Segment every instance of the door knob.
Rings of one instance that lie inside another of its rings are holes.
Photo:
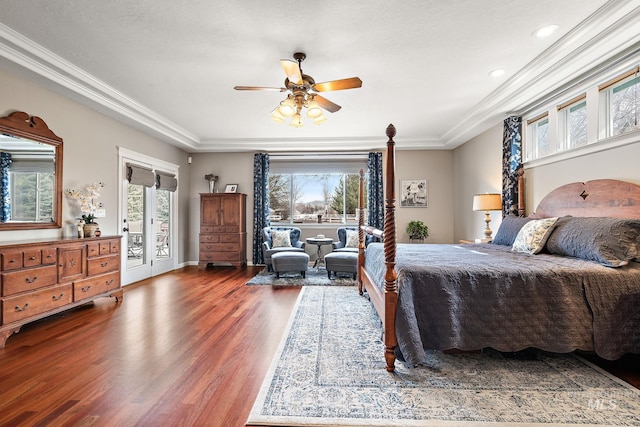
[[[124,232],[128,232],[130,230],[126,227],[125,227],[121,230]]]

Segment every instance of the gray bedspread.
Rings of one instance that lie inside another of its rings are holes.
[[[615,359],[626,353],[640,351],[640,264],[632,262],[626,267],[610,268],[591,261],[546,254],[531,255],[513,252],[506,246],[487,244],[467,245],[417,244],[399,244],[397,248],[396,269],[398,275],[399,297],[396,330],[401,356],[410,367],[425,361],[425,349],[438,350],[452,349],[473,350],[492,347],[500,351],[517,351],[530,347],[555,352],[569,352],[577,349],[594,351],[603,358]],[[367,269],[380,287],[384,286],[384,256],[382,244],[374,243],[368,246],[366,254]]]

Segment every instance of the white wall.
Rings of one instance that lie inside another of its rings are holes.
[[[83,189],[89,184],[99,181],[106,183],[99,202],[105,203],[106,217],[98,219],[103,235],[120,235],[122,226],[118,222],[118,164],[117,147],[120,146],[168,162],[180,165],[179,190],[180,197],[178,211],[180,223],[178,229],[179,237],[187,234],[187,222],[180,219],[188,218],[189,171],[187,167],[187,153],[182,150],[147,135],[85,106],[49,90],[26,81],[7,71],[0,69],[0,115],[4,116],[16,111],[23,111],[33,116],[39,116],[46,122],[51,130],[63,139],[63,188]],[[41,238],[57,238],[62,236],[65,228],[48,230],[0,231],[0,241],[10,241]],[[63,224],[76,223],[71,203],[78,203],[63,196]],[[180,244],[179,248],[178,261],[182,262],[186,259],[185,245]]]

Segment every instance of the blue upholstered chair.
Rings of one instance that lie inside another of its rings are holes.
[[[286,227],[267,227],[263,228],[264,243],[262,244],[264,261],[269,271],[272,271],[272,261],[271,257],[275,253],[287,251],[305,252],[305,242],[301,240],[301,229],[296,227]],[[289,231],[291,247],[273,247],[272,230],[283,231]]]
[[[358,247],[346,247],[347,241],[347,230],[358,232],[358,227],[341,227],[337,229],[337,233],[338,241],[333,243],[333,251],[344,252],[358,252]],[[365,247],[371,242],[376,239],[370,235],[365,235]]]

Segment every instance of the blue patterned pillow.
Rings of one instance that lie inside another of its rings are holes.
[[[530,254],[537,254],[542,250],[558,219],[557,217],[534,220],[527,223],[520,229],[512,247],[512,251],[522,252]]]

